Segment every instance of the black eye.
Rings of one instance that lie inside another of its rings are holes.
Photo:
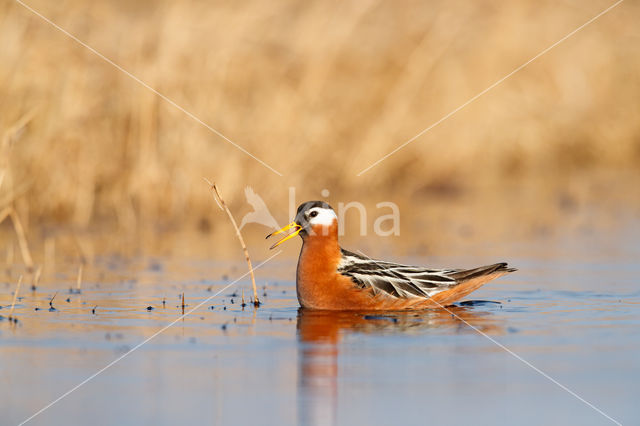
[[[313,211],[311,212],[310,213],[310,217],[312,217],[312,218],[317,216],[318,214],[318,212],[317,211]]]

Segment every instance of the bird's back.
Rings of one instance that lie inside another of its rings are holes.
[[[516,270],[508,267],[506,263],[498,263],[471,269],[432,269],[376,260],[365,256],[341,249],[341,258],[337,271],[341,275],[349,278],[354,288],[368,293],[371,302],[362,307],[386,309],[418,309],[444,306],[454,303],[477,289],[484,284],[498,277]]]

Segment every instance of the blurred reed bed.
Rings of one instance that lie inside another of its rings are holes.
[[[580,179],[592,179],[596,170],[637,170],[640,160],[640,39],[638,3],[627,1],[361,177],[355,175],[607,7],[610,2],[594,1],[537,2],[526,0],[506,3],[497,1],[310,2],[100,1],[90,3],[73,0],[57,3],[34,0],[28,4],[282,173],[277,175],[13,1],[0,2],[0,208],[13,204],[27,227],[64,224],[80,227],[108,223],[127,233],[149,224],[210,228],[225,217],[212,215],[211,198],[202,176],[212,177],[223,186],[231,206],[245,210],[243,188],[250,184],[286,222],[288,187],[295,186],[297,201],[318,198],[322,189],[330,189],[333,199],[407,202],[409,208],[417,199],[437,208],[444,220],[455,202],[436,200],[469,193],[478,207],[492,202],[492,214],[523,220],[507,209],[544,209],[545,203],[531,194],[528,207],[499,206],[500,193],[521,191],[515,182],[525,182],[532,194],[546,194],[547,188],[584,187]],[[562,203],[563,192],[551,196]]]

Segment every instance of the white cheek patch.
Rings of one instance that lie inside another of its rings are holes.
[[[337,220],[337,216],[334,211],[330,209],[319,208],[315,208],[310,211],[317,211],[319,215],[310,218],[309,223],[312,225],[330,226]]]

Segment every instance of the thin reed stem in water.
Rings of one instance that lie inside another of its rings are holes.
[[[42,265],[39,265],[34,275],[31,288],[33,290],[31,291],[35,291],[37,289],[43,268]]]
[[[83,269],[84,265],[82,263],[79,267],[77,275],[76,286],[76,292],[79,293],[81,292],[81,288],[83,275]]]
[[[0,211],[0,224],[6,217],[10,217],[17,237],[22,257],[28,271],[31,272],[33,269],[33,262],[25,234],[24,229],[15,209],[12,207],[7,207]]]
[[[215,200],[219,207],[226,212],[234,228],[243,250],[249,269],[251,278],[254,297],[254,307],[259,307],[260,303],[257,292],[254,273],[248,250],[235,220],[225,202],[221,196],[216,184],[211,182],[207,179],[203,178],[210,186]]]
[[[24,276],[20,275],[18,280],[11,307],[8,317],[10,321],[12,318],[13,313],[15,305],[19,292],[19,290],[23,280],[23,277]]]

